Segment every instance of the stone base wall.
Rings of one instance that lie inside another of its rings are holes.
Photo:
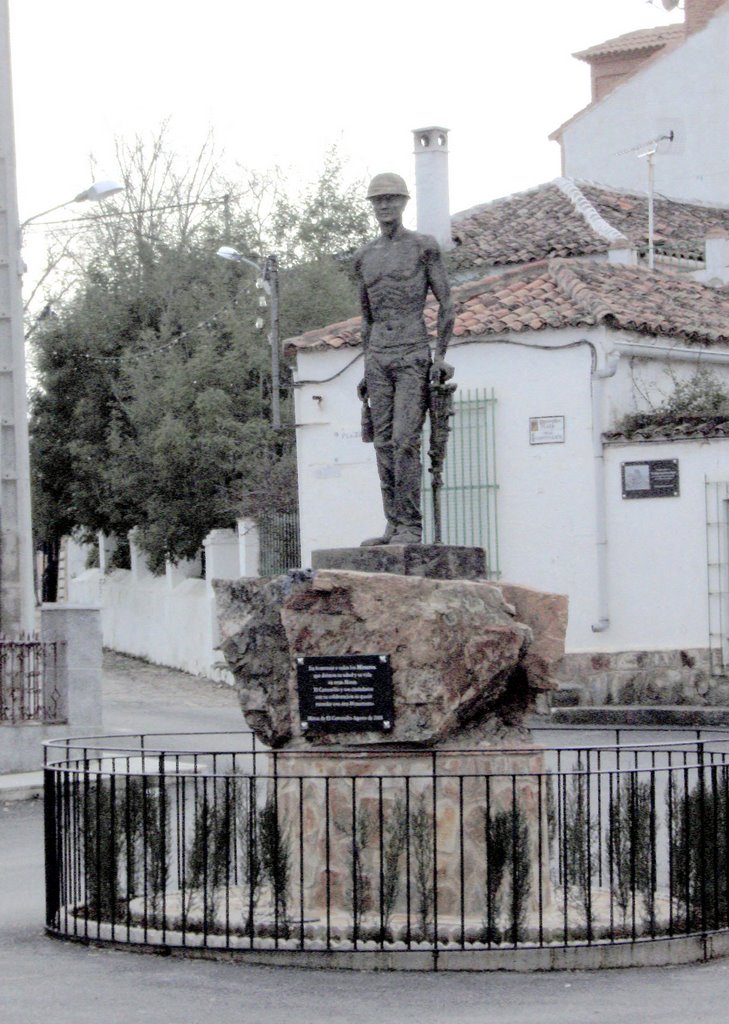
[[[579,704],[587,706],[621,705],[704,705],[712,706],[729,705],[729,678],[712,676],[709,649],[685,649],[679,650],[569,653],[565,655],[554,673],[561,686],[576,687]],[[552,703],[560,702],[558,697]]]
[[[393,924],[407,914],[414,923],[423,898],[432,909],[432,895],[423,897],[423,885],[430,888],[434,875],[431,857],[436,856],[438,918],[458,920],[462,911],[469,923],[481,924],[488,916],[487,900],[492,899],[493,918],[508,928],[512,906],[511,887],[514,833],[519,830],[521,837],[521,884],[527,894],[521,917],[522,927],[533,924],[540,910],[552,905],[548,856],[548,796],[543,753],[539,748],[529,747],[495,754],[484,751],[437,754],[437,775],[434,779],[432,754],[400,753],[355,755],[345,752],[331,756],[277,754],[277,807],[290,850],[293,906],[303,899],[306,917],[323,918],[327,911],[337,923],[352,923],[355,869],[364,922],[377,919],[381,887],[396,887]],[[494,879],[488,896],[489,870],[496,873],[494,849],[500,841],[505,860],[500,880]],[[403,838],[396,868],[387,859],[399,821]],[[492,863],[488,866],[486,827],[488,809]]]

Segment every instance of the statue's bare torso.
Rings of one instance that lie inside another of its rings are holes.
[[[403,351],[429,344],[422,316],[431,282],[431,268],[440,258],[437,242],[429,236],[403,229],[395,238],[379,238],[361,249],[355,264],[360,281],[366,336],[363,340],[366,349],[397,348]]]

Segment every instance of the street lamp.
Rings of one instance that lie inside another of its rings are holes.
[[[72,204],[87,201],[99,202],[124,190],[124,186],[112,180],[97,181],[73,198],[34,215],[22,222],[20,226],[21,233],[29,223]]]
[[[6,633],[33,632],[35,624],[35,600],[30,482],[30,466],[25,368],[25,340],[23,328],[22,286],[21,279],[25,269],[21,254],[24,229],[32,222],[68,205],[88,201],[98,202],[122,191],[125,187],[112,180],[97,181],[73,198],[34,215],[19,224],[17,210],[17,193],[13,160],[5,187],[13,200],[11,215],[6,220],[5,231],[0,233],[0,283],[11,295],[11,350],[2,369],[10,378],[10,386],[5,388],[0,414],[3,425],[3,442],[0,446],[0,552],[2,556],[2,572],[0,576],[0,621]],[[17,260],[17,269],[11,273],[9,260],[12,254]]]
[[[262,264],[244,256],[231,246],[223,246],[217,250],[217,257],[231,261],[244,263],[256,269],[259,275],[260,285],[270,297],[270,329],[269,340],[271,348],[272,396],[272,427],[277,430],[281,427],[279,390],[280,372],[279,282],[278,260],[276,255],[267,256]]]

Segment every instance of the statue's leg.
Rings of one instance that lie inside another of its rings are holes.
[[[395,503],[395,515],[398,528],[390,543],[422,543],[421,484],[422,470],[420,456],[423,424],[427,408],[430,359],[429,353],[421,353],[401,361],[398,371],[395,392],[392,436]]]
[[[393,407],[395,391],[395,378],[386,360],[370,354],[367,359],[365,376],[374,432],[374,444],[382,497],[383,508],[386,520],[386,527],[382,536],[368,539],[362,542],[362,546],[387,544],[397,529],[395,502],[395,483],[393,449]]]

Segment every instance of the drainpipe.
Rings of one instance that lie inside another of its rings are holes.
[[[597,620],[591,627],[593,632],[598,633],[606,631],[610,624],[608,590],[606,490],[604,449],[602,441],[603,425],[603,403],[606,380],[614,376],[618,367],[620,356],[619,351],[612,351],[607,355],[604,367],[595,368],[591,375],[592,424],[596,513]]]
[[[644,359],[658,359],[668,361],[688,362],[700,365],[706,364],[725,365],[729,364],[729,351],[715,351],[699,348],[685,348],[674,346],[664,346],[640,344],[629,342],[619,342],[615,344],[615,349],[618,355],[624,354]]]

